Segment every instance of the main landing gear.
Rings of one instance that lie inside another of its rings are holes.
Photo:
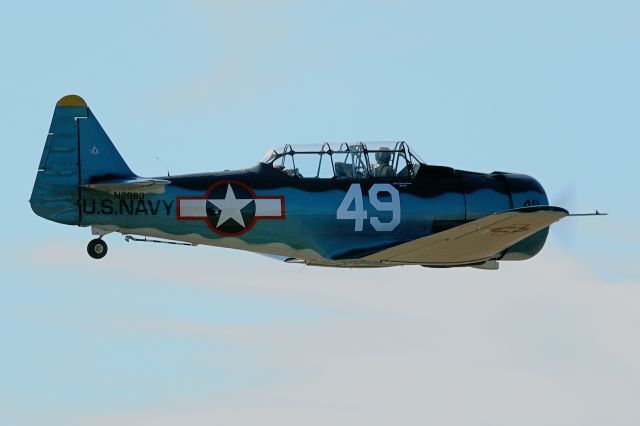
[[[102,232],[105,230],[99,229],[92,229],[93,234],[99,237],[90,241],[87,246],[87,251],[90,256],[95,259],[102,259],[107,254],[108,248],[107,243],[102,238],[111,231]],[[194,246],[198,245],[196,243],[179,241],[173,241],[158,239],[153,239],[145,237],[139,238],[132,235],[125,235],[125,241],[146,242],[160,243],[176,245]]]
[[[104,257],[107,253],[108,249],[107,243],[101,239],[103,238],[98,238],[90,241],[87,247],[87,251],[90,256],[95,259],[100,259]]]

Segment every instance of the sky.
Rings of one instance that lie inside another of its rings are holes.
[[[294,2],[290,1],[64,2],[15,2],[3,6],[0,16],[0,125],[5,152],[1,174],[6,196],[2,208],[0,259],[0,423],[13,425],[344,424],[409,424],[478,425],[526,424],[637,425],[640,419],[636,396],[640,393],[640,252],[639,197],[632,178],[640,151],[640,3],[629,1]],[[511,171],[536,176],[554,203],[578,212],[607,211],[607,217],[571,219],[554,226],[543,253],[528,261],[503,263],[499,272],[470,269],[434,270],[410,266],[378,270],[342,270],[285,265],[250,253],[206,247],[176,247],[125,243],[120,236],[108,235],[109,255],[98,263],[85,254],[91,231],[47,222],[31,212],[28,201],[56,100],[70,92],[83,96],[131,168],[142,177],[239,168],[254,165],[270,147],[293,143],[372,140],[405,140],[429,163],[482,172]]]

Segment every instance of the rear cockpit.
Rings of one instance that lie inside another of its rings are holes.
[[[343,178],[355,179],[372,177],[377,178],[389,178],[396,177],[411,178],[415,177],[419,168],[426,163],[404,142],[358,142],[356,143],[325,143],[321,145],[286,145],[280,149],[271,149],[260,162],[274,168],[291,177],[320,179]]]

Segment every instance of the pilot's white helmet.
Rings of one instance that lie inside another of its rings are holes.
[[[389,148],[383,147],[381,147],[379,151],[375,153],[375,157],[376,161],[380,164],[387,164],[390,162],[391,158],[391,152],[389,152]]]

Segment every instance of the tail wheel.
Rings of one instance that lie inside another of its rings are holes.
[[[99,238],[90,241],[87,247],[87,251],[90,256],[95,259],[100,259],[104,257],[107,253],[108,249],[106,242]]]

